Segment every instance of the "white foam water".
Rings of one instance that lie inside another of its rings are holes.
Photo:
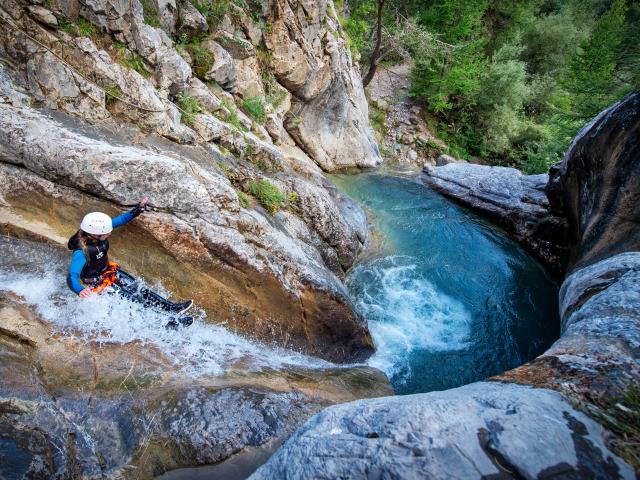
[[[222,326],[204,322],[205,315],[203,311],[192,313],[197,318],[189,328],[168,329],[163,327],[169,320],[168,316],[116,295],[102,294],[83,299],[71,293],[65,285],[63,272],[50,272],[40,275],[16,272],[11,273],[1,272],[0,277],[0,289],[12,292],[23,298],[24,302],[34,307],[43,320],[51,324],[56,333],[80,338],[88,342],[124,344],[134,342],[155,347],[187,374],[194,376],[205,375],[221,375],[239,364],[243,370],[279,369],[290,366],[312,369],[334,367],[331,363],[283,348],[271,348],[233,333]]]
[[[377,351],[369,360],[368,364],[385,372],[388,377],[402,383],[411,376],[410,359],[412,351],[450,351],[463,349],[468,346],[472,318],[470,313],[463,304],[435,288],[432,283],[416,274],[417,265],[411,257],[399,255],[380,258],[358,266],[350,273],[350,284],[358,283],[359,289],[351,288],[357,308],[369,321],[369,326]]]

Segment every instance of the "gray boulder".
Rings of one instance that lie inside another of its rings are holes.
[[[176,33],[176,27],[178,12],[176,0],[156,0],[157,12],[160,23],[163,29],[170,34]]]
[[[327,408],[308,421],[250,479],[257,480],[280,478],[315,479],[353,478],[396,478],[401,479],[448,478],[479,479],[493,477],[536,479],[552,477],[571,478],[635,478],[633,470],[605,447],[605,431],[595,421],[573,408],[558,392],[515,385],[492,383],[477,383],[448,391],[406,396],[363,400]]]
[[[552,208],[568,218],[571,237],[571,257],[569,261],[569,269],[576,269],[604,259],[616,253],[640,250],[640,230],[637,225],[640,214],[640,118],[640,93],[633,93],[596,117],[578,134],[568,149],[562,162],[552,169],[547,191]]]
[[[208,31],[208,26],[206,18],[193,6],[191,2],[187,0],[187,1],[181,3],[179,10],[179,31],[188,33],[194,35],[202,34]]]
[[[52,27],[57,27],[58,23],[57,19],[50,10],[38,5],[28,6],[29,13],[39,22]]]
[[[272,30],[265,36],[265,43],[273,58],[271,65],[278,80],[292,95],[292,106],[288,113],[284,126],[297,145],[325,171],[332,171],[350,167],[372,167],[378,165],[382,160],[368,121],[368,108],[359,73],[345,47],[338,21],[331,14],[333,7],[320,2],[306,0],[301,2],[280,2],[270,10],[268,20]]]
[[[143,10],[142,3],[138,0],[84,0],[80,2],[79,12],[83,17],[88,19],[101,30],[113,32],[128,32],[130,29],[130,21],[134,19],[143,22]],[[62,2],[65,3],[73,3],[71,2]]]
[[[46,52],[32,56],[27,63],[28,80],[32,91],[37,92],[37,96],[41,100],[48,98],[53,102],[60,100],[74,99],[80,95],[80,90],[76,82],[73,72],[59,61],[56,57],[49,52]]]
[[[568,249],[568,232],[566,222],[562,216],[551,213],[545,190],[548,178],[547,174],[526,176],[514,168],[494,167],[456,162],[437,167],[424,166],[422,180],[424,184],[465,205],[488,217],[509,232],[518,241],[542,260],[544,264],[560,276],[564,271]]]
[[[181,93],[188,88],[192,75],[192,71],[189,65],[174,49],[165,48],[159,49],[157,53],[158,63],[156,70],[156,78],[160,88],[167,91],[172,95],[176,95]]]
[[[213,55],[214,63],[204,76],[205,80],[214,80],[223,88],[228,91],[233,91],[236,84],[236,77],[235,60],[220,44],[213,40],[207,40],[201,45],[205,48]]]
[[[435,165],[438,166],[443,166],[452,163],[459,163],[464,161],[455,158],[449,155],[444,154],[440,154],[436,159],[436,161]]]

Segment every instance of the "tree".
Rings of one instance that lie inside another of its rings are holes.
[[[377,9],[376,32],[375,46],[371,55],[370,60],[369,69],[362,82],[364,87],[366,87],[374,77],[378,63],[382,55],[381,47],[382,41],[382,16],[385,0],[377,0]]]

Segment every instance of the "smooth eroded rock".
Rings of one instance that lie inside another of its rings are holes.
[[[313,479],[322,478],[464,478],[512,477],[532,479],[558,476],[565,478],[635,478],[633,470],[605,446],[604,429],[594,421],[574,408],[556,392],[513,385],[482,382],[442,392],[357,401],[327,408],[309,420],[250,479],[255,480],[281,478]]]
[[[633,93],[600,114],[581,130],[568,149],[562,163],[551,170],[551,177],[547,190],[551,203],[551,207],[560,212],[568,219],[571,238],[571,256],[569,263],[569,270],[578,269],[619,253],[640,250],[640,229],[638,223],[640,210],[640,93]]]
[[[503,167],[494,167],[464,163],[451,163],[438,167],[424,166],[422,177],[423,183],[466,206],[488,217],[506,230],[518,241],[542,260],[544,264],[558,275],[563,274],[567,255],[567,230],[566,221],[560,216],[551,214],[544,190],[548,179],[548,175],[536,175],[526,176],[516,169]]]

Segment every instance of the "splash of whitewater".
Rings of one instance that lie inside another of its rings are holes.
[[[65,274],[61,271],[50,271],[42,274],[18,272],[0,272],[0,290],[10,291],[23,298],[25,303],[33,306],[43,320],[52,325],[54,332],[66,336],[74,336],[88,342],[122,344],[133,342],[156,347],[188,375],[221,375],[241,363],[243,370],[279,369],[289,366],[308,368],[326,368],[336,365],[283,348],[271,348],[231,332],[222,325],[214,325],[204,321],[206,315],[203,311],[195,312],[196,319],[191,327],[174,330],[163,327],[169,319],[167,314],[154,311],[116,295],[102,294],[83,299],[71,293],[65,284]]]
[[[417,266],[413,257],[401,255],[386,256],[358,266],[351,272],[349,281],[356,307],[369,321],[369,325],[377,350],[367,364],[385,372],[389,377],[403,384],[411,375],[410,360],[411,352],[420,350],[439,351],[461,350],[468,347],[472,316],[462,303],[440,291],[430,282],[416,274]]]

